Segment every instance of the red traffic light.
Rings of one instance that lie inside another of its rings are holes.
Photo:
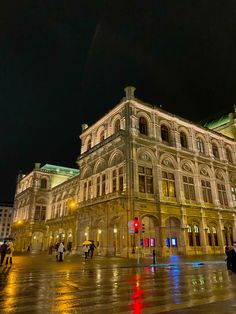
[[[134,226],[135,233],[138,233],[140,228],[141,224],[137,217],[135,217],[133,222]]]

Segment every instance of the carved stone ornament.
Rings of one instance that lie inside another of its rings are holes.
[[[200,173],[204,176],[209,176],[208,173],[208,171],[204,168],[203,167],[200,171]]]
[[[236,184],[236,174],[232,174],[230,177],[230,181],[235,184]]]
[[[150,161],[150,157],[145,153],[141,153],[143,154],[139,154],[141,155],[139,156],[141,160],[148,161]]]
[[[192,172],[191,169],[191,167],[186,163],[182,165],[184,166],[182,167],[183,169],[184,170],[188,172]]]
[[[221,172],[216,172],[216,175],[217,179],[222,180],[223,180],[223,176]]]
[[[163,165],[167,166],[165,167],[173,168],[173,165],[171,161],[167,159],[165,159],[162,161]]]

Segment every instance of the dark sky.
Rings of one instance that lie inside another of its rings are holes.
[[[137,88],[136,97],[156,105],[163,104],[164,109],[191,120],[196,121],[223,111],[231,110],[236,101],[236,1],[187,0],[137,1],[88,1],[31,1],[2,1],[0,5],[0,101],[1,108],[0,121],[0,169],[2,176],[0,188],[0,202],[13,202],[16,178],[19,171],[28,172],[33,168],[35,162],[48,163],[76,167],[75,162],[80,150],[81,123],[91,124],[116,105],[124,95],[123,88],[128,85],[133,85]]]

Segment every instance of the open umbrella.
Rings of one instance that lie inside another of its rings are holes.
[[[81,244],[86,245],[90,245],[91,243],[91,241],[86,240]]]

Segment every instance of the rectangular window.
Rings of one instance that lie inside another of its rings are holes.
[[[211,186],[210,182],[205,180],[201,180],[202,190],[203,198],[204,202],[209,203],[213,203],[212,197]]]
[[[98,192],[96,194],[98,198],[100,195],[100,177],[97,177],[97,188],[96,192]]]
[[[232,186],[231,187],[231,193],[232,197],[233,205],[236,206],[236,187]]]
[[[117,170],[113,170],[112,175],[112,192],[115,192],[117,189]]]
[[[41,220],[45,220],[46,218],[46,206],[42,206],[41,211]]]
[[[228,206],[228,202],[226,192],[225,185],[223,184],[217,183],[218,194],[220,203],[221,205]]]
[[[183,176],[184,191],[185,197],[188,200],[196,200],[195,193],[194,185],[194,181],[192,177]]]
[[[164,171],[162,173],[162,192],[164,196],[171,197],[176,197],[175,185],[175,181],[174,174],[172,173],[168,173]]]
[[[118,170],[118,176],[119,174],[118,178],[119,182],[119,187],[118,185],[120,193],[122,190],[123,192],[124,187],[123,176],[123,167],[120,167]]]
[[[152,170],[151,168],[147,168],[139,166],[138,168],[139,174],[139,192],[153,194],[153,177]]]
[[[102,176],[102,195],[105,195],[106,181],[106,177],[104,173]]]
[[[34,216],[34,220],[39,220],[40,218],[40,210],[41,210],[40,206],[36,206]]]

